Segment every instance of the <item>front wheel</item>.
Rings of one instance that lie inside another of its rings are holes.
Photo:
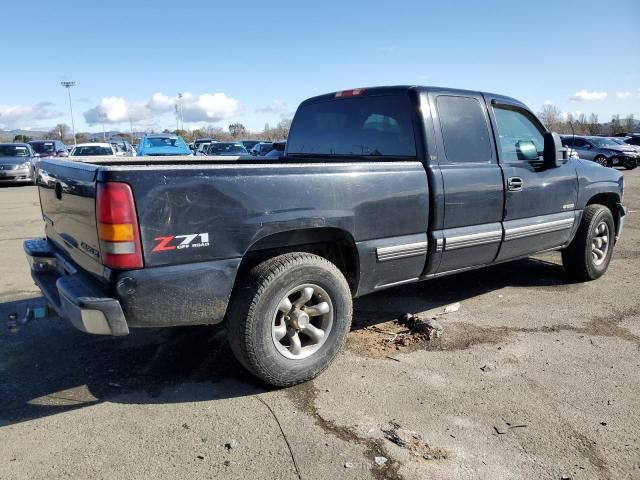
[[[336,266],[322,257],[301,252],[281,255],[268,260],[253,268],[234,294],[227,318],[229,343],[237,359],[254,375],[275,386],[290,386],[312,379],[326,369],[344,345],[351,324],[352,310],[351,294],[347,281]]]
[[[636,159],[632,160],[628,159],[624,159],[622,162],[622,166],[627,170],[631,170],[635,169],[638,165],[638,161]]]
[[[613,250],[615,234],[615,224],[610,210],[602,205],[593,204],[586,206],[579,226],[574,238],[568,247],[562,251],[562,261],[565,271],[574,279],[580,281],[587,281],[597,279],[605,273],[609,265]]]
[[[603,155],[599,155],[594,158],[594,162],[600,165],[605,167],[609,167],[612,166],[608,159],[604,156]]]

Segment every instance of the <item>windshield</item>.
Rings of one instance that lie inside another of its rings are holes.
[[[604,138],[592,138],[588,140],[597,147],[599,148],[616,147],[619,145],[618,144],[610,139]]]
[[[106,155],[111,156],[114,154],[110,148],[102,146],[77,146],[71,151],[71,156],[102,156]]]
[[[29,153],[28,148],[24,146],[14,145],[0,145],[0,156],[11,157],[28,157]]]
[[[236,144],[230,143],[217,143],[209,145],[208,155],[242,155],[247,153],[247,151],[243,145]]]
[[[52,142],[32,142],[34,143],[30,143],[30,144],[35,152],[41,154],[55,153],[55,144]]]
[[[181,139],[174,137],[162,137],[158,138],[154,137],[155,138],[146,138],[145,143],[146,147],[169,147],[184,148],[184,142],[181,141]]]

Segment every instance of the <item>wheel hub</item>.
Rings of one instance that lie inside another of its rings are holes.
[[[610,235],[609,228],[606,222],[601,222],[596,226],[592,240],[592,246],[591,250],[593,263],[598,266],[602,264],[605,260],[608,252],[610,241]]]
[[[304,284],[290,290],[279,302],[273,315],[271,327],[272,338],[277,351],[284,357],[295,360],[307,358],[319,350],[327,340],[333,324],[334,314],[332,302],[326,290],[316,284]]]
[[[303,330],[310,323],[310,319],[308,314],[306,314],[303,310],[299,309],[295,309],[290,313],[289,318],[289,323],[291,327],[297,330]]]

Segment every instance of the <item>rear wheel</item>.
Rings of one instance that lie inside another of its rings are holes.
[[[584,281],[593,280],[603,275],[609,266],[613,250],[615,234],[615,224],[610,210],[606,206],[593,204],[586,207],[576,234],[569,246],[562,251],[562,260],[565,271],[575,280]]]
[[[337,267],[322,257],[306,253],[290,253],[270,259],[253,268],[235,293],[230,305],[227,320],[230,345],[236,357],[253,374],[272,385],[287,386],[296,384],[312,379],[329,366],[344,344],[351,324],[352,306],[351,293],[345,278]]]

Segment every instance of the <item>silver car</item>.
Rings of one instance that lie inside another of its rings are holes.
[[[10,183],[14,182],[25,183],[35,183],[36,175],[36,166],[39,159],[29,144],[23,143],[5,143],[0,145],[0,183]]]
[[[562,137],[563,146],[575,149],[580,158],[593,161],[605,167],[612,167],[616,165],[620,165],[627,169],[632,169],[636,167],[640,158],[640,154],[632,147],[628,145],[622,145],[606,137],[588,136],[575,136],[567,135]]]

